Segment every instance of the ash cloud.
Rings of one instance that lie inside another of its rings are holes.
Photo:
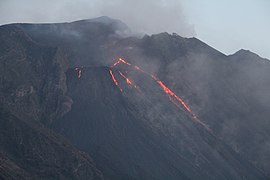
[[[35,23],[72,21],[82,19],[87,19],[102,16],[107,16],[121,20],[125,23],[134,31],[138,33],[144,33],[151,34],[163,32],[168,32],[170,33],[175,32],[182,36],[188,37],[195,36],[194,26],[188,23],[187,17],[185,16],[183,8],[181,4],[181,0],[147,0],[149,1],[139,0],[135,1],[131,0],[114,0],[110,1],[100,0],[81,0],[77,1],[69,0],[64,0],[54,1],[50,0],[46,1],[38,0],[25,0],[21,1],[13,0],[1,0],[0,5],[0,24],[4,24],[16,22],[31,22]]]

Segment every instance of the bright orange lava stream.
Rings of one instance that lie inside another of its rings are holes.
[[[124,75],[120,72],[122,71],[119,71],[119,73],[126,81],[129,85],[132,85],[131,81]]]
[[[121,61],[118,61],[114,63],[111,67],[112,68],[119,64]]]
[[[119,89],[122,93],[123,90],[119,87],[117,80],[116,80],[114,75],[111,69],[109,71],[112,78],[115,84]]]
[[[120,58],[119,57],[119,61],[127,65],[131,66],[132,65],[124,60],[125,59]]]
[[[78,74],[77,77],[79,80],[81,78],[82,70],[80,68],[76,67],[75,70],[77,73]]]
[[[110,67],[112,68],[116,66],[121,63],[131,66],[132,65],[121,58],[119,58],[117,62],[116,62]]]
[[[170,101],[174,103],[178,108],[182,108],[177,104],[180,103],[192,116],[194,121],[195,121],[200,124],[209,131],[209,132],[213,134],[211,129],[205,124],[197,118],[197,117],[183,100],[178,96],[161,81],[155,76],[143,70],[139,67],[138,66],[134,66],[123,59],[119,57],[118,61],[111,66],[112,68],[116,66],[121,63],[131,66],[135,69],[150,76],[163,90],[169,97]],[[133,85],[131,81],[119,71],[119,73],[126,81],[129,85]],[[111,69],[110,72],[115,83],[118,87],[118,84],[113,75]],[[122,91],[121,88],[120,90]],[[136,87],[135,85],[134,87]]]
[[[180,98],[167,87],[163,84],[163,81],[162,83],[159,79],[157,82],[163,89],[167,94],[173,97],[179,101],[185,108],[188,112],[192,113],[191,109],[186,105],[184,101]]]
[[[114,67],[119,64],[122,63],[123,63],[127,65],[131,66],[137,70],[138,70],[146,74],[150,75],[153,80],[155,80],[164,91],[165,93],[174,98],[183,105],[183,106],[188,112],[192,114],[192,116],[196,117],[192,112],[192,111],[184,101],[179,97],[171,90],[166,86],[165,86],[163,82],[158,79],[158,78],[153,75],[146,72],[139,67],[137,66],[133,66],[129,63],[124,60],[125,59],[120,58],[119,59],[113,66]],[[120,72],[119,72],[121,76],[125,78],[128,84],[133,84]]]
[[[128,84],[133,87],[137,90],[138,90],[136,85],[135,85],[130,81],[132,80],[129,80],[120,70],[119,73],[126,81],[127,83]]]

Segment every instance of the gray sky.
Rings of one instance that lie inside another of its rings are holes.
[[[182,0],[185,11],[190,23],[195,24],[195,29],[198,37],[202,40],[226,54],[230,54],[242,48],[250,50],[258,54],[263,57],[270,59],[270,0]]]
[[[134,30],[138,32],[142,32],[150,34],[167,31],[171,33],[175,32],[183,36],[189,37],[194,36],[202,40],[217,49],[226,54],[231,54],[242,48],[251,50],[261,56],[270,59],[270,0],[181,0],[84,0],[5,0],[0,0],[0,24],[5,24],[15,22],[63,22],[95,17],[105,15],[122,20]]]

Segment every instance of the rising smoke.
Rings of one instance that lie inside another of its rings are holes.
[[[50,0],[46,1],[38,0],[24,0],[20,1],[14,0],[0,0],[0,24],[4,24],[14,22],[56,22],[73,21],[75,20],[92,18],[100,16],[107,16],[121,20],[129,26],[135,32],[152,34],[166,31],[170,33],[175,32],[183,36],[189,37],[195,35],[194,27],[188,23],[187,18],[185,17],[181,3],[182,0],[146,0],[148,1],[140,0],[114,0],[110,1],[100,0],[81,0],[77,1],[69,0],[64,0],[54,1]]]

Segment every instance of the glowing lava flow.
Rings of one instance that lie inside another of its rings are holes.
[[[119,74],[126,80],[127,84],[131,86],[132,87],[133,87],[137,90],[138,90],[136,85],[135,85],[130,81],[132,80],[130,80],[120,71],[119,70]]]
[[[76,67],[75,70],[77,73],[77,78],[80,79],[81,78],[82,70],[80,68]]]
[[[120,58],[119,57],[119,61],[127,65],[131,66],[132,65],[124,60],[125,59]]]
[[[165,86],[163,82],[158,79],[158,78],[151,74],[146,72],[139,67],[137,66],[133,66],[129,63],[124,60],[125,59],[120,58],[119,59],[112,67],[114,67],[119,64],[122,63],[126,64],[127,65],[131,66],[135,69],[146,74],[150,75],[153,80],[155,80],[164,91],[167,94],[175,99],[182,104],[185,109],[190,113],[191,113],[193,117],[196,117],[193,113],[192,111],[184,101],[179,97],[171,90],[166,86]],[[125,78],[128,84],[132,84],[128,78],[126,78],[119,70],[120,75]]]
[[[120,61],[118,61],[114,63],[111,67],[112,68],[116,66],[120,63],[122,62]]]
[[[116,66],[121,63],[131,66],[132,65],[124,60],[125,59],[119,58],[117,62],[116,62],[110,67],[112,68]]]
[[[192,115],[194,121],[195,121],[200,124],[210,132],[213,134],[212,130],[205,124],[197,118],[197,117],[187,105],[184,101],[173,92],[159,80],[156,80],[156,81],[163,89],[169,96],[171,101],[178,107],[179,107],[178,104],[175,103],[171,97],[174,97],[177,101],[181,103],[184,108]],[[155,79],[157,78],[153,76],[152,78]]]
[[[124,75],[120,72],[122,71],[119,71],[119,74],[126,80],[127,84],[132,85],[131,81]]]
[[[183,100],[178,96],[161,81],[155,76],[143,70],[139,67],[138,66],[134,66],[123,59],[121,58],[119,58],[117,62],[112,65],[111,68],[115,67],[116,66],[121,63],[130,66],[135,69],[141,72],[150,76],[163,90],[169,97],[170,101],[175,104],[178,108],[183,109],[179,106],[182,105],[187,112],[192,116],[193,121],[201,125],[208,131],[215,136],[216,135],[212,133],[214,132],[205,124],[200,120],[197,117]],[[119,71],[119,74],[126,80],[127,84],[136,88],[136,89],[138,88],[134,85],[132,83],[124,74]],[[119,86],[117,81],[114,76],[112,70],[110,70],[110,73],[113,80],[116,85],[120,90],[122,93],[122,89]]]
[[[191,109],[186,105],[184,101],[180,98],[167,87],[163,84],[164,83],[159,80],[157,80],[157,82],[163,89],[167,94],[173,97],[179,101],[185,108],[188,112],[192,113]]]
[[[111,69],[109,70],[112,80],[113,78],[114,83],[119,89],[122,93],[123,90],[121,88],[120,86],[119,88],[119,85]]]
[[[125,64],[132,67],[137,70],[150,76],[163,90],[169,97],[170,101],[174,103],[178,108],[182,108],[179,106],[179,102],[185,109],[185,110],[189,112],[189,114],[191,114],[193,120],[198,123],[202,125],[205,128],[211,133],[213,134],[211,129],[205,124],[197,118],[197,117],[183,100],[178,96],[161,81],[155,76],[143,70],[139,67],[138,66],[134,66],[123,59],[119,57],[118,61],[111,66],[112,68],[116,66],[121,63]],[[132,82],[119,71],[119,73],[122,77],[126,79],[126,82],[130,85],[132,85]],[[116,82],[115,78],[113,78],[115,82]],[[111,72],[112,78],[113,76]]]

